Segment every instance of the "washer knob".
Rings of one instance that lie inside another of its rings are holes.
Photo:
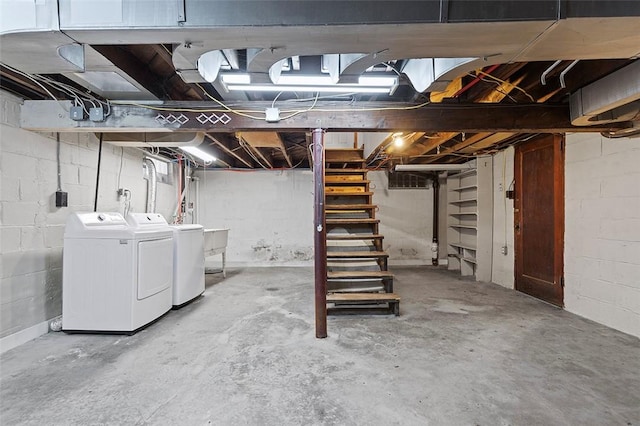
[[[98,213],[97,219],[100,221],[104,221],[106,218],[105,214],[101,213],[99,215]]]

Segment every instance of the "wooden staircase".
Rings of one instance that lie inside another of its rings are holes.
[[[326,149],[325,154],[325,214],[327,254],[327,312],[348,314],[383,313],[399,315],[400,297],[393,292],[393,276],[388,270],[388,255],[383,249],[383,236],[379,232],[379,221],[375,216],[377,206],[372,203],[373,192],[371,191],[363,156],[363,149]]]

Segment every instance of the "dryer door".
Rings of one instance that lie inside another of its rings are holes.
[[[138,281],[137,294],[138,301],[144,299],[171,287],[173,278],[173,242],[171,238],[163,238],[165,239],[138,241],[138,266],[137,277]]]

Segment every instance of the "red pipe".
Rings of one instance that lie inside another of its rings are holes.
[[[457,97],[472,87],[480,81],[481,81],[481,77],[479,74],[476,78],[463,87],[453,95],[454,98]],[[495,64],[485,71],[483,71],[484,73],[489,74],[501,65],[499,64]]]

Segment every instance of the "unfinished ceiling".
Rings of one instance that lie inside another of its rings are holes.
[[[308,130],[319,126],[331,131],[384,131],[368,159],[372,168],[401,163],[464,162],[469,155],[491,152],[540,132],[569,131],[603,131],[612,136],[637,133],[639,104],[640,3],[632,1],[464,1],[460,0],[345,2],[331,1],[162,1],[104,0],[99,2],[10,0],[2,2],[1,62],[2,88],[32,100],[57,98],[88,110],[73,120],[50,103],[36,108],[23,123],[24,128],[59,131],[136,132],[136,136],[114,136],[110,139],[171,149],[164,143],[172,139],[145,136],[151,132],[204,132],[204,147],[220,160],[210,167],[271,168],[308,167]],[[101,105],[103,114],[91,117],[89,108]],[[392,133],[403,137],[402,147],[392,144]],[[176,147],[192,137],[176,137]]]

